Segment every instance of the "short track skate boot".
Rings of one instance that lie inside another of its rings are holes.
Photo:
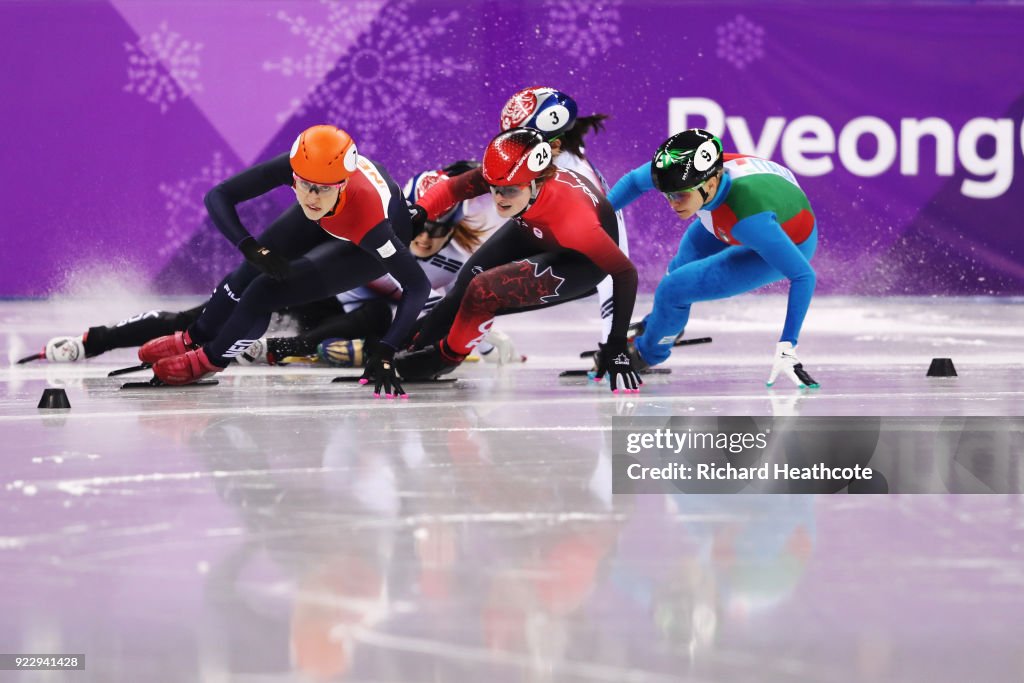
[[[199,346],[193,343],[187,332],[178,331],[170,335],[161,336],[147,342],[137,351],[140,362],[153,364],[162,359],[181,355]]]
[[[225,369],[211,363],[204,350],[200,349],[191,350],[179,355],[160,359],[154,364],[153,368],[156,378],[167,385],[185,385],[193,383]]]
[[[74,362],[85,359],[86,355],[83,341],[81,336],[66,336],[49,339],[45,347],[44,352],[46,360],[59,363]]]
[[[366,361],[366,355],[363,341],[358,339],[353,340],[340,338],[327,338],[317,346],[317,355],[320,360],[331,367],[362,367]]]
[[[630,324],[627,329],[627,341],[632,342],[637,337],[642,335],[645,331],[646,319],[645,319],[638,322]]]
[[[264,337],[255,341],[243,352],[235,358],[236,362],[240,365],[276,365],[276,360],[273,354],[269,352],[268,338]]]
[[[456,369],[465,360],[466,355],[456,353],[448,348],[446,342],[442,339],[438,343],[416,351],[399,353],[395,358],[395,368],[402,379],[411,380],[424,380],[435,379]]]
[[[639,373],[643,373],[650,369],[650,365],[642,356],[634,343],[631,342],[627,344],[627,352],[631,360],[632,365],[635,371]]]

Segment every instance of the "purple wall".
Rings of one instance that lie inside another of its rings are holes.
[[[592,137],[588,152],[610,181],[647,159],[670,128],[670,100],[676,99],[674,125],[720,125],[728,148],[767,154],[796,170],[820,218],[819,291],[852,294],[1024,294],[1024,235],[1016,223],[1024,204],[1024,185],[1018,171],[1024,152],[1024,61],[1011,48],[1024,33],[1024,6],[716,3],[537,0],[508,4],[399,0],[212,2],[110,0],[103,2],[0,2],[2,83],[4,248],[0,253],[0,296],[43,296],[63,289],[86,272],[130,273],[140,288],[168,292],[206,292],[238,257],[206,219],[201,196],[213,183],[250,163],[287,150],[298,131],[310,123],[333,122],[351,131],[363,153],[383,162],[400,182],[417,170],[481,154],[508,94],[525,85],[551,84],[573,95],[584,111],[611,114],[605,133]],[[647,290],[654,286],[683,229],[654,195],[632,204],[627,213],[634,256]],[[246,206],[241,214],[255,233],[292,199],[285,189]],[[916,120],[930,119],[941,141],[912,142]]]

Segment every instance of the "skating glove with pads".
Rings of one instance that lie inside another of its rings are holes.
[[[599,345],[599,350],[595,358],[598,370],[597,377],[608,376],[610,388],[614,393],[618,393],[620,389],[626,393],[639,392],[639,388],[643,383],[635,367],[627,346],[626,337],[609,337],[606,343]]]
[[[360,384],[367,384],[372,380],[375,384],[374,395],[379,399],[383,387],[385,398],[408,397],[398,380],[394,366],[395,349],[383,343],[379,343],[374,353],[369,359],[364,372],[359,381]]]
[[[779,342],[776,347],[775,357],[770,375],[767,382],[768,387],[773,386],[780,372],[784,374],[799,388],[819,388],[819,384],[804,369],[796,354],[794,345],[790,342]]]
[[[247,261],[263,273],[277,280],[282,280],[288,277],[290,270],[289,261],[263,246],[254,238],[250,236],[239,243],[238,247]]]

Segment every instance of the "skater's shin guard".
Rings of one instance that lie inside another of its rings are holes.
[[[205,344],[216,336],[224,324],[229,320],[239,304],[242,294],[247,288],[253,277],[254,270],[247,262],[233,273],[229,275],[217,286],[202,312],[188,327],[188,331],[193,339],[200,344]]]
[[[447,349],[456,355],[466,356],[483,340],[494,321],[494,315],[504,306],[504,299],[496,295],[483,274],[473,279],[469,286],[447,337],[443,340]]]
[[[483,318],[481,323],[471,318],[459,321],[462,316],[461,311],[448,336],[438,344],[444,343],[453,356],[459,356],[464,357],[472,352],[483,340],[494,321],[493,317]]]

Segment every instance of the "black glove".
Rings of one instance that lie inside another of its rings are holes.
[[[385,395],[388,399],[397,397],[407,398],[408,396],[400,384],[396,375],[393,361],[396,350],[385,343],[379,343],[375,352],[367,361],[366,368],[359,381],[360,384],[368,384],[371,380],[375,382],[374,396],[380,398],[382,386]]]
[[[638,373],[635,369],[633,361],[630,355],[625,337],[609,337],[606,343],[599,345],[599,350],[595,357],[597,364],[597,376],[601,377],[607,374],[609,378],[610,389],[617,394],[620,386],[625,393],[639,392],[639,388],[643,383]]]
[[[290,270],[289,261],[259,244],[257,240],[251,236],[246,238],[237,246],[247,261],[263,273],[277,280],[282,280],[288,277]]]
[[[417,235],[425,229],[425,225],[427,221],[427,211],[421,206],[417,204],[410,204],[408,206],[410,217],[410,222],[412,226],[414,235]]]

